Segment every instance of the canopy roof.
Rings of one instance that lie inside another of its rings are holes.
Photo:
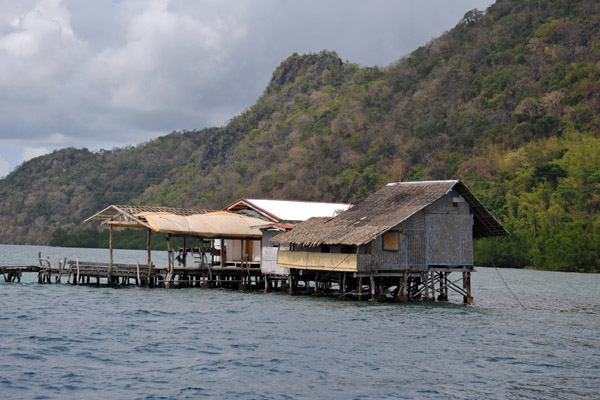
[[[312,217],[332,217],[348,209],[351,204],[338,203],[281,200],[259,199],[250,199],[242,198],[224,208],[225,211],[233,211],[246,212],[251,211],[249,213],[273,222],[283,222],[281,221],[295,222],[304,221]]]
[[[120,205],[111,205],[83,221],[89,223],[98,223],[121,227],[140,228],[150,228],[150,227],[143,213],[160,213],[184,216],[212,212],[212,210],[196,209],[190,209],[163,207],[145,206]]]
[[[235,213],[223,211],[185,216],[179,215],[159,213],[143,213],[143,215],[152,229],[158,232],[177,234],[207,238],[258,238],[262,237],[262,232],[253,226],[265,224],[263,220]]]
[[[265,221],[260,219],[251,217],[241,214],[223,211],[213,211],[198,209],[186,209],[162,207],[132,206],[112,205],[97,213],[84,221],[89,223],[96,222],[119,227],[142,228],[151,229],[158,232],[210,238],[260,238],[262,235],[259,229],[253,226],[264,225]]]
[[[312,218],[295,226],[291,231],[275,236],[272,241],[278,243],[291,243],[307,245],[334,244],[360,245],[366,243],[404,221],[454,189],[462,196],[469,205],[474,217],[473,238],[492,236],[502,236],[509,235],[508,231],[500,224],[480,201],[469,190],[460,180],[449,180],[447,181],[431,181],[391,183],[339,215],[333,218]]]

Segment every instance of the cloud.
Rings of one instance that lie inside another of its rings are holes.
[[[426,0],[415,2],[381,0],[373,4],[357,0],[305,1],[256,0],[251,3],[245,0],[140,0],[83,2],[79,0],[21,0],[17,1],[0,1],[0,140],[10,141],[16,146],[51,150],[68,146],[95,148],[109,148],[139,143],[173,130],[201,128],[220,125],[253,104],[265,88],[275,68],[292,53],[318,52],[323,49],[334,50],[344,59],[364,65],[387,65],[455,25],[465,12],[476,7],[484,10],[493,0],[462,0],[458,2],[443,0]],[[13,164],[13,156],[0,146],[0,155]],[[25,154],[38,154],[26,149]]]
[[[28,10],[22,10],[22,14],[16,10],[3,21],[6,34],[0,35],[0,85],[5,92],[2,97],[11,96],[18,99],[29,100],[46,100],[53,95],[52,90],[56,89],[72,76],[72,66],[85,57],[86,51],[85,44],[76,39],[70,25],[70,14],[61,4],[60,0],[44,0],[34,5]]]
[[[10,171],[10,167],[8,162],[1,156],[0,157],[0,178],[2,178],[6,176]]]
[[[29,160],[49,153],[48,149],[44,147],[25,147],[21,154],[22,161],[24,162]]]
[[[108,89],[108,100],[111,107],[144,112],[151,112],[179,107],[186,107],[215,81],[223,78],[222,74],[228,63],[233,63],[231,51],[234,44],[243,37],[245,30],[234,14],[222,16],[209,12],[196,16],[183,7],[169,6],[177,2],[152,1],[148,7],[133,11],[126,34],[127,42],[122,46],[109,48],[101,52],[91,60],[88,70],[91,78],[100,83]]]

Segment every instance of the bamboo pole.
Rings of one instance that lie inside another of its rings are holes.
[[[358,281],[358,291],[359,295],[358,297],[359,301],[362,300],[363,294],[363,279],[361,276]]]
[[[75,284],[79,285],[80,275],[79,261],[79,257],[76,257],[77,276],[76,277],[77,283]]]
[[[220,261],[221,267],[222,269],[225,265],[225,244],[224,239],[221,238],[220,241]]]
[[[183,260],[183,266],[186,267],[187,263],[187,238],[185,235],[183,238],[183,256],[182,254]]]
[[[110,259],[110,263],[112,264],[114,259],[113,256],[113,242],[114,238],[113,227],[111,224],[109,227],[110,236],[109,234],[109,247]]]
[[[149,227],[147,230],[147,264],[150,265],[151,263],[151,234],[152,236],[151,230]]]
[[[140,286],[140,268],[139,263],[136,262],[136,270],[137,276],[136,285],[139,286]]]

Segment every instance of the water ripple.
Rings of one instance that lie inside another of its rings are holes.
[[[373,304],[276,293],[265,294],[193,289],[171,290],[50,285],[24,282],[20,284],[0,284],[0,336],[4,351],[0,353],[0,398],[134,398],[157,399],[234,398],[273,399],[323,398],[340,399],[395,398],[456,398],[575,399],[594,398],[600,390],[600,344],[596,338],[600,327],[600,275],[556,274],[533,271],[504,271],[503,276],[527,309],[517,305],[493,270],[480,269],[472,278],[476,305],[464,306],[457,295],[448,303]]]

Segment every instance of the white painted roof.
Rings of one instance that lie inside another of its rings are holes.
[[[392,186],[400,184],[402,185],[413,184],[421,184],[442,183],[450,183],[455,182],[453,183],[458,183],[458,180],[436,180],[434,181],[417,181],[397,182],[392,182],[387,184],[386,186]]]
[[[242,199],[246,202],[276,217],[281,221],[304,221],[313,217],[332,217],[347,209],[352,205],[343,203],[330,203],[299,201],[278,200],[260,199]]]

